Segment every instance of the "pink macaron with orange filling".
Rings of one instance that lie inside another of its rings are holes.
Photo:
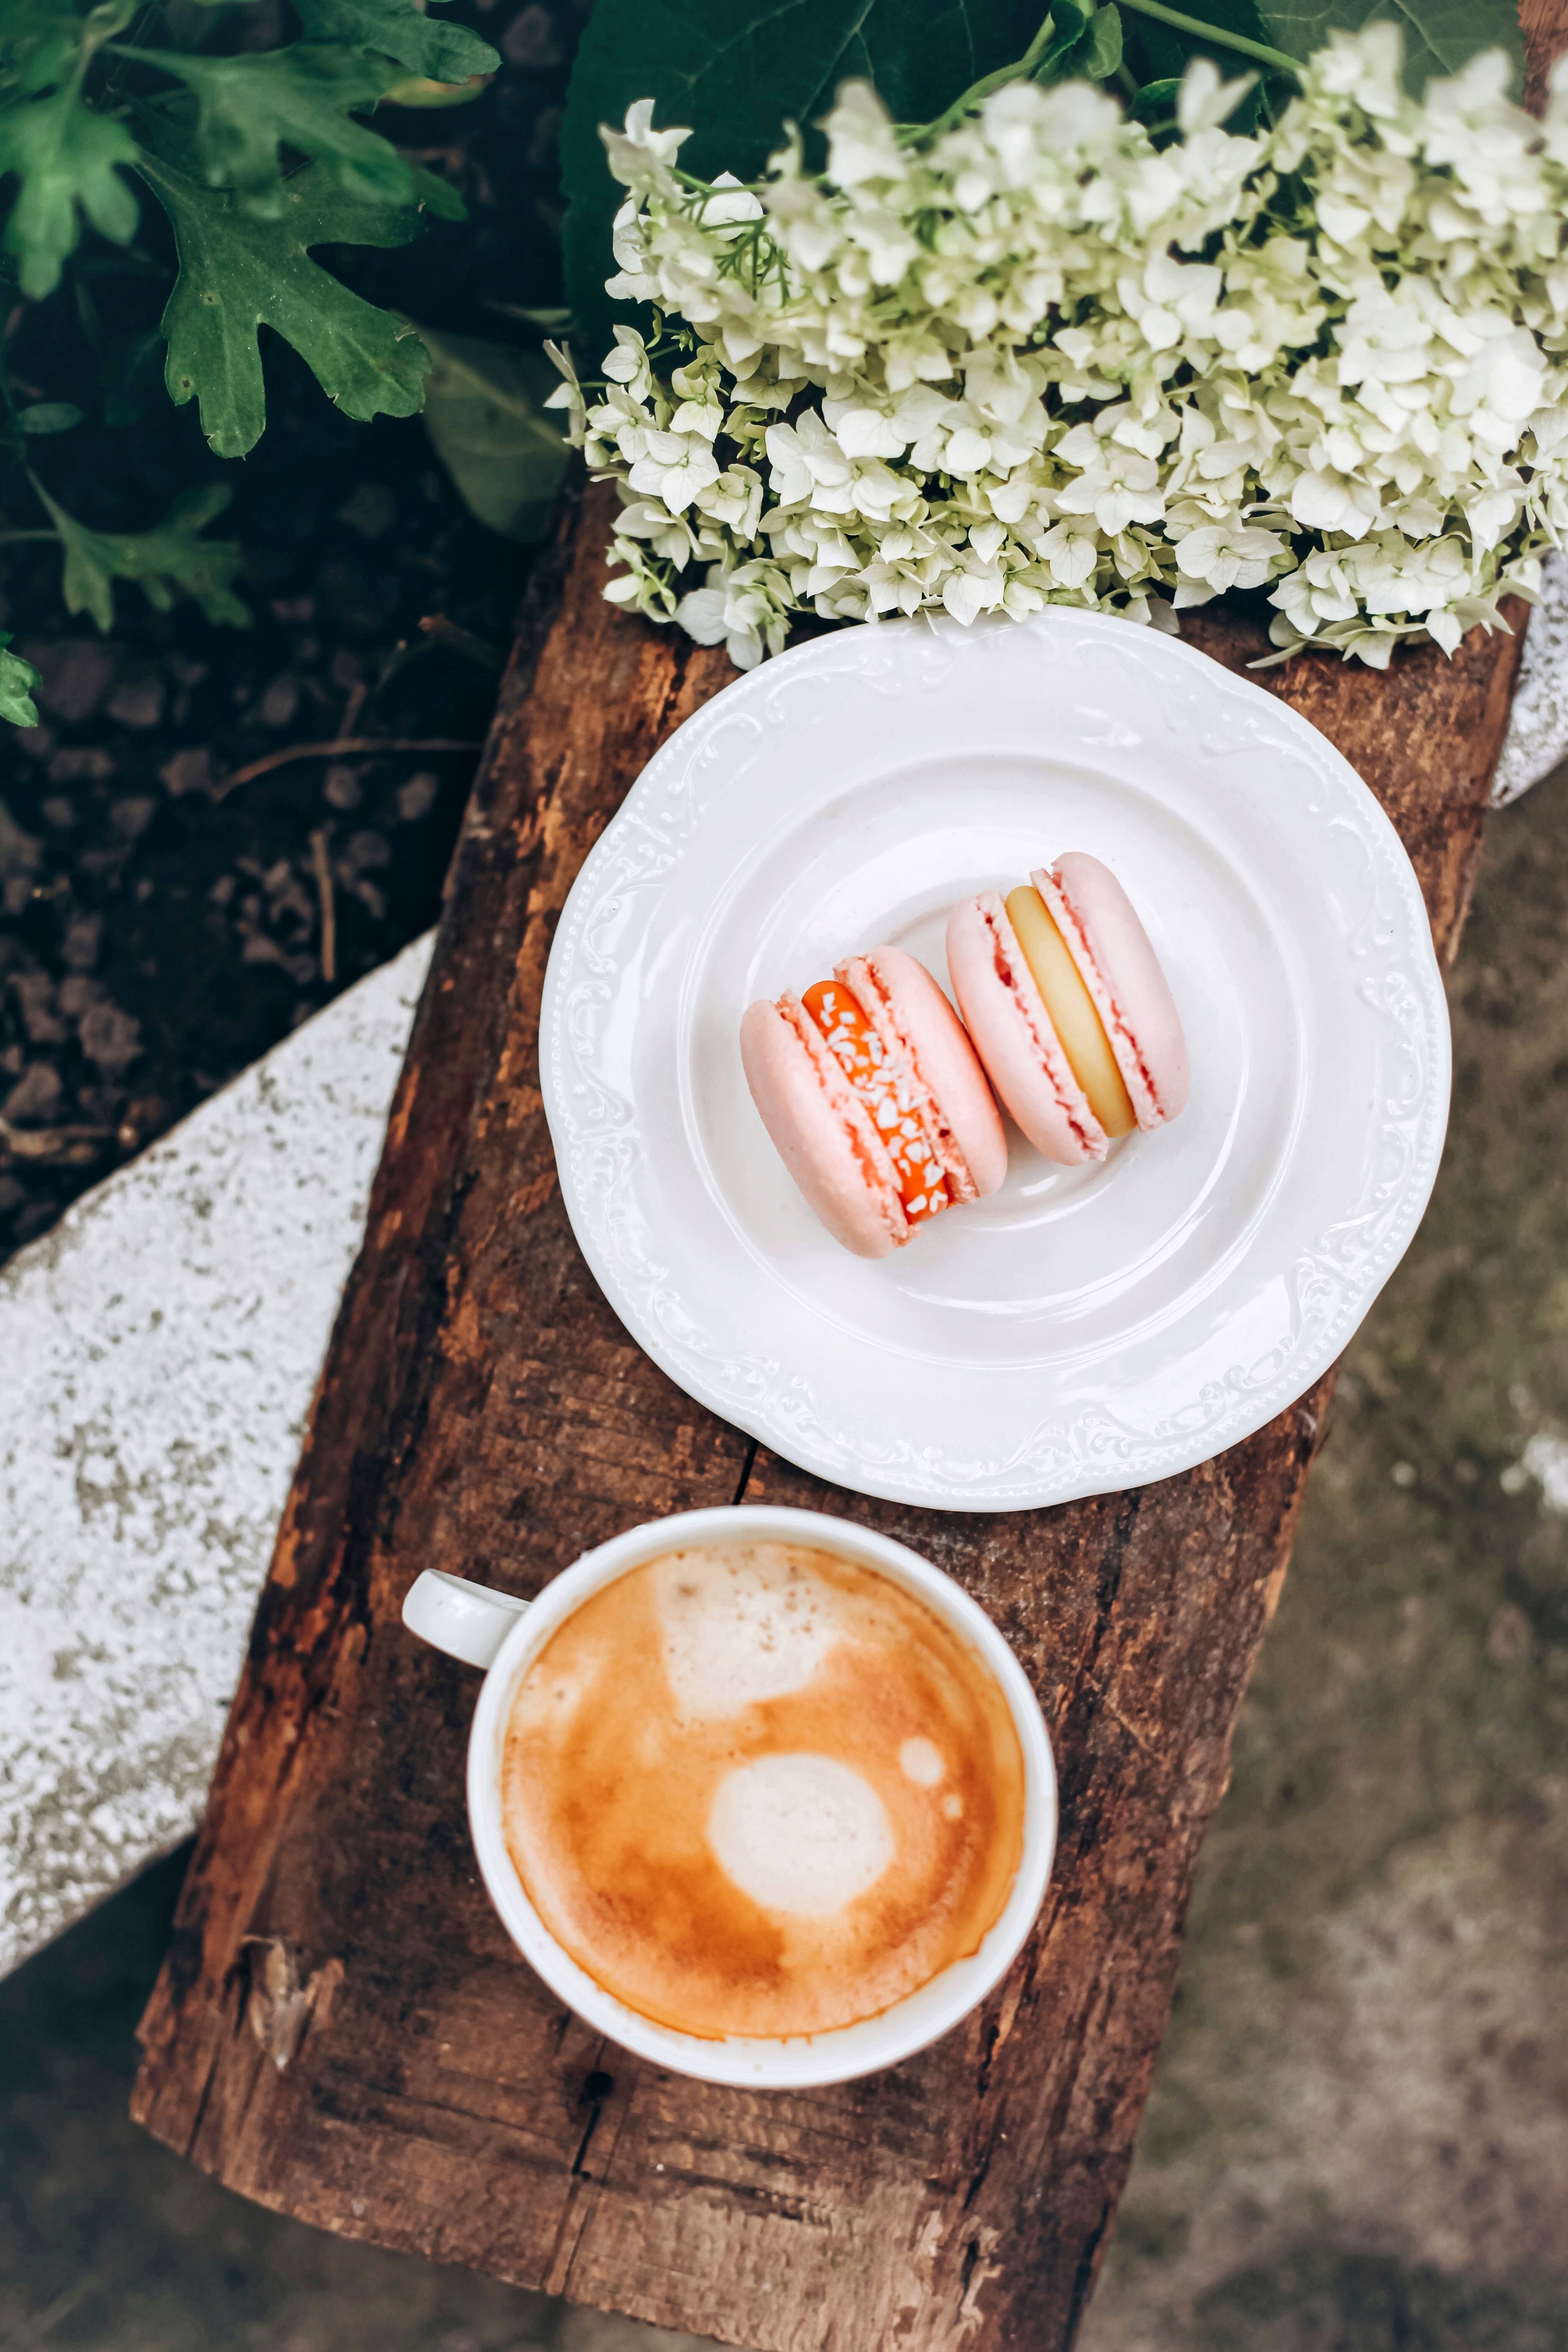
[[[953,908],[945,943],[952,982],[964,1022],[992,1084],[1026,1138],[1047,1158],[1068,1166],[1102,1161],[1112,1139],[1177,1118],[1188,1100],[1189,1069],[1185,1040],[1171,991],[1142,922],[1120,881],[1100,860],[1071,852],[1009,894],[985,890]]]
[[[1001,1118],[979,1061],[947,998],[921,964],[895,946],[882,946],[837,964],[834,980],[749,1006],[740,1029],[742,1061],[749,1087],[767,1131],[808,1203],[835,1239],[859,1256],[879,1259],[907,1243],[921,1227],[951,1206],[994,1192],[1006,1172],[1006,1148]]]

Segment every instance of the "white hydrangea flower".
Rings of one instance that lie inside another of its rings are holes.
[[[1212,594],[1222,593],[1235,587],[1256,588],[1270,578],[1277,559],[1286,551],[1286,543],[1279,533],[1246,524],[1237,519],[1227,524],[1204,524],[1183,536],[1175,544],[1176,563],[1185,583],[1200,583]],[[1189,591],[1178,590],[1177,602],[1193,601]]]
[[[654,100],[636,101],[627,110],[623,131],[601,131],[613,174],[630,191],[634,198],[679,199],[679,190],[669,168],[684,142],[691,135],[689,127],[653,131]]]
[[[1415,101],[1403,89],[1397,27],[1334,34],[1277,126],[1243,138],[1225,130],[1247,86],[1197,62],[1177,93],[1178,136],[1162,149],[1100,89],[1010,82],[939,133],[900,133],[868,83],[846,83],[827,121],[828,168],[814,176],[792,131],[757,187],[686,182],[673,169],[685,131],[656,129],[645,101],[605,143],[629,199],[615,223],[612,291],[656,307],[658,341],[625,328],[586,394],[563,353],[558,405],[593,467],[624,483],[611,596],[753,662],[783,644],[792,613],[868,619],[942,608],[962,620],[1069,602],[1173,628],[1177,611],[1232,590],[1268,590],[1279,657],[1310,642],[1383,665],[1402,638],[1426,634],[1450,651],[1465,628],[1499,625],[1501,596],[1534,593],[1542,550],[1568,541],[1568,66],[1555,73],[1544,125],[1510,104],[1502,60],[1482,57]]]
[[[864,80],[848,80],[839,88],[836,103],[823,124],[828,141],[827,178],[838,190],[853,190],[871,182],[899,182],[904,178],[904,161],[891,121],[871,85]]]

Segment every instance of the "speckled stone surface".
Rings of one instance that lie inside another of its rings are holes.
[[[1553,553],[1544,562],[1542,597],[1530,621],[1507,739],[1493,785],[1493,804],[1501,806],[1513,800],[1552,771],[1568,753],[1568,554]]]
[[[76,1204],[58,1226],[0,1273],[0,1970],[14,1964],[191,1828],[199,1812],[333,1313],[359,1238],[393,1089],[431,948],[426,937],[340,999],[131,1166]]]

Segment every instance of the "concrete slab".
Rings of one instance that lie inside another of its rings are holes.
[[[1501,806],[1515,799],[1554,769],[1568,753],[1568,553],[1553,552],[1545,560],[1541,599],[1531,618],[1507,738],[1494,782],[1493,803]]]
[[[189,1830],[198,1815],[333,1314],[360,1234],[392,1091],[431,949],[428,936],[343,996],[132,1165],[76,1203],[58,1227],[0,1272],[0,1971],[14,1964]]]

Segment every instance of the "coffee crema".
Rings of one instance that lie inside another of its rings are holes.
[[[691,2035],[778,2037],[816,2033],[879,2014],[978,1948],[1003,1911],[1023,1855],[1025,1762],[1007,1699],[984,1658],[929,1605],[879,1571],[819,1549],[778,1541],[671,1549],[595,1592],[554,1632],[519,1683],[506,1731],[502,1766],[502,1823],[511,1863],[544,1926],[587,1974],[639,2015]]]

